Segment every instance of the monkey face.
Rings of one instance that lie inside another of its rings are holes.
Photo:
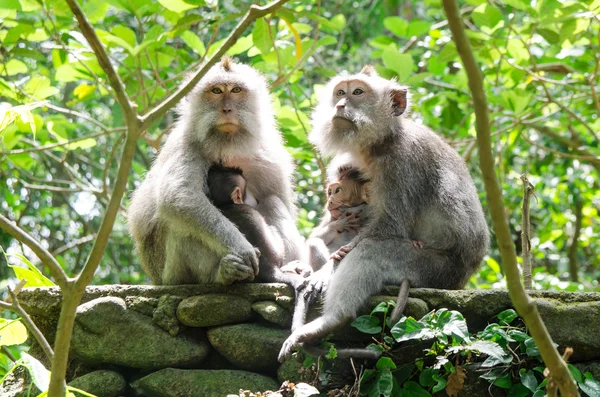
[[[362,184],[355,180],[348,179],[344,179],[339,181],[329,184],[327,190],[328,201],[327,204],[327,208],[335,218],[341,207],[347,208],[356,206],[365,203],[364,189]]]
[[[372,68],[365,68],[361,73],[351,76],[340,75],[332,80],[327,86],[326,93],[321,99],[313,115],[313,131],[309,138],[320,150],[327,154],[334,154],[348,151],[353,152],[362,150],[366,147],[382,142],[389,134],[395,124],[399,122],[397,116],[404,114],[408,106],[408,92],[406,88],[399,85],[394,81],[387,80],[379,77]]]
[[[226,134],[234,134],[239,132],[241,127],[242,122],[241,117],[247,109],[246,103],[248,99],[248,92],[246,87],[240,84],[230,83],[225,84],[217,84],[208,87],[204,93],[204,98],[213,110],[215,114],[214,129],[219,133]]]

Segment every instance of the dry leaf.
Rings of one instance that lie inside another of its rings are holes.
[[[459,392],[463,389],[466,376],[466,370],[458,364],[455,368],[455,372],[451,373],[448,378],[445,390],[449,397],[457,397]]]

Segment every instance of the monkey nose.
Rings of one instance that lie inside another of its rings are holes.
[[[229,113],[233,110],[229,107],[225,107],[222,109],[223,113]]]

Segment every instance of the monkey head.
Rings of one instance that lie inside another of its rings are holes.
[[[220,63],[212,67],[177,108],[180,116],[179,122],[186,124],[186,129],[194,140],[201,143],[207,156],[213,156],[215,161],[230,157],[246,155],[259,147],[265,142],[281,142],[281,137],[274,124],[274,114],[265,78],[260,73],[250,66],[233,62],[229,57],[225,56]]]
[[[353,207],[369,202],[369,195],[368,180],[364,179],[356,169],[340,170],[339,180],[329,184],[327,188],[327,208],[330,212],[333,218],[336,219],[341,215],[341,209]]]
[[[207,183],[209,191],[209,196],[213,203],[216,207],[232,204],[244,204],[246,197],[246,180],[241,169],[219,165],[213,165],[209,170],[207,179]]]
[[[383,141],[391,132],[397,130],[394,125],[401,122],[402,116],[407,114],[409,107],[410,97],[407,87],[399,85],[395,80],[388,80],[379,76],[372,66],[366,66],[360,73],[353,75],[343,74],[333,78],[327,85],[323,95],[320,99],[312,117],[313,129],[309,139],[323,152],[330,155],[346,151],[355,152]]]

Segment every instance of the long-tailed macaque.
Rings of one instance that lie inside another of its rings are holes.
[[[452,289],[462,288],[480,263],[488,248],[489,233],[475,187],[463,159],[447,144],[429,129],[410,120],[406,115],[409,105],[409,90],[396,82],[379,77],[372,67],[366,67],[357,75],[340,75],[331,80],[313,115],[313,127],[310,139],[324,155],[332,155],[348,152],[359,160],[358,168],[370,181],[370,214],[368,222],[348,246],[348,252],[333,273],[324,267],[309,277],[312,283],[324,278],[329,280],[321,316],[295,330],[283,344],[279,357],[281,361],[289,356],[294,348],[305,342],[321,338],[354,316],[370,295],[377,293],[384,284],[399,284],[406,279],[411,286]],[[415,249],[410,240],[423,242],[423,248]]]
[[[261,282],[279,282],[288,284],[296,289],[305,282],[305,278],[295,273],[285,273],[280,270],[284,257],[284,248],[283,241],[276,230],[267,225],[263,217],[253,206],[255,200],[249,200],[246,187],[247,182],[241,169],[226,167],[219,165],[214,165],[209,169],[207,181],[209,192],[209,196],[214,205],[232,222],[254,247],[258,248],[260,253],[259,262],[259,271],[254,281]]]
[[[268,224],[276,228],[284,243],[284,262],[300,259],[303,242],[295,226],[296,210],[292,185],[293,165],[292,158],[282,144],[281,134],[277,129],[266,82],[263,76],[250,66],[235,63],[225,56],[219,64],[213,66],[178,107],[179,119],[144,181],[137,188],[133,195],[128,215],[129,226],[145,270],[155,284],[228,283],[252,278],[257,274],[259,262],[257,251],[232,222],[223,215],[209,200],[206,179],[210,165],[219,163],[242,169],[247,183],[247,190],[258,202],[256,209]]]

